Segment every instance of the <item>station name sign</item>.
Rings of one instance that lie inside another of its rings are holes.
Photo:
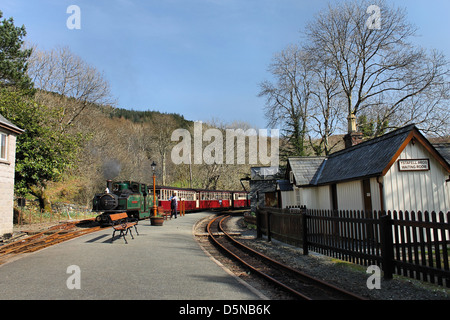
[[[430,170],[430,164],[429,159],[409,159],[407,160],[398,160],[398,164],[400,172],[401,171],[426,171]]]

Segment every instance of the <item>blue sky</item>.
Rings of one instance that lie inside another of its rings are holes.
[[[300,30],[323,8],[327,6],[328,0],[130,0],[0,0],[0,9],[6,18],[13,17],[17,25],[25,25],[28,33],[27,40],[43,49],[50,49],[56,46],[67,46],[91,65],[102,71],[109,82],[118,107],[139,110],[154,110],[183,114],[187,119],[207,121],[214,118],[228,123],[237,120],[243,120],[258,128],[267,128],[263,110],[264,98],[258,98],[259,83],[270,78],[267,68],[274,54],[290,44],[300,41]],[[407,8],[409,20],[418,27],[421,36],[415,40],[419,45],[440,50],[450,59],[449,27],[450,0],[387,0],[388,3]],[[70,15],[66,13],[67,7],[73,4],[81,8],[81,30],[69,30],[66,26],[66,21]]]

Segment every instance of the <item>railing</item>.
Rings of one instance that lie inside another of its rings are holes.
[[[263,208],[258,210],[256,220],[259,238],[264,233],[270,241],[272,237],[285,242],[302,247],[305,255],[309,250],[361,265],[378,265],[382,267],[385,278],[392,278],[394,273],[450,287],[449,255],[450,249],[450,211],[446,215],[442,212],[437,213],[400,211],[384,212],[313,210],[303,208],[297,213],[290,213],[293,209],[285,209]]]

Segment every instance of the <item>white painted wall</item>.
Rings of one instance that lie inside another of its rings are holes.
[[[449,182],[444,181],[448,178],[448,174],[439,162],[435,160],[431,154],[419,143],[414,144],[410,142],[400,155],[396,162],[392,166],[384,178],[384,188],[386,203],[386,210],[430,211],[442,211],[447,212],[450,208],[450,197]],[[398,159],[430,159],[430,171],[399,171],[398,164]]]
[[[355,181],[347,182],[337,184],[337,189],[338,209],[343,210],[363,210],[364,208],[363,195],[362,182],[359,180]]]

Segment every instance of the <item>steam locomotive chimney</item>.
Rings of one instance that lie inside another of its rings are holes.
[[[109,193],[112,193],[112,180],[107,180],[106,182],[106,186],[109,191]]]

